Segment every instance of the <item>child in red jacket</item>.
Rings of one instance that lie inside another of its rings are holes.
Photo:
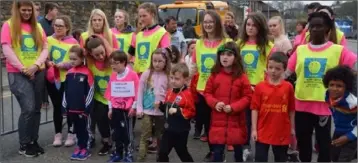
[[[208,104],[213,110],[211,113],[211,123],[209,133],[209,141],[213,146],[213,162],[221,162],[225,159],[223,157],[224,155],[225,145],[229,144],[234,146],[235,157],[235,161],[239,162],[243,162],[242,149],[242,145],[246,142],[247,136],[247,132],[245,112],[245,108],[248,108],[251,100],[252,91],[250,83],[245,73],[242,59],[239,53],[237,45],[233,42],[229,42],[218,49],[216,62],[211,72],[211,75],[208,80],[204,93],[205,98]]]
[[[195,108],[193,99],[189,88],[185,84],[189,79],[189,69],[185,63],[178,63],[172,68],[170,78],[170,83],[172,87],[166,94],[165,101],[160,103],[159,109],[164,112],[166,121],[164,125],[165,129],[161,140],[158,157],[158,162],[169,162],[169,158],[168,156],[173,147],[175,149],[178,155],[182,162],[193,162],[193,158],[189,153],[187,147],[187,142],[190,129],[190,119],[195,116]]]
[[[294,134],[294,115],[295,111],[294,92],[293,86],[288,82],[282,79],[282,75],[283,75],[287,66],[287,56],[281,52],[275,52],[270,57],[268,61],[268,66],[267,70],[269,78],[265,81],[263,81],[256,85],[251,104],[252,114],[252,132],[251,134],[254,141],[256,141],[255,148],[255,162],[268,162],[268,151],[271,145],[274,155],[275,162],[287,162],[287,155],[288,145],[290,144],[291,134]]]

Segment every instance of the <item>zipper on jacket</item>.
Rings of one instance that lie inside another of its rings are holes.
[[[226,115],[226,122],[227,122],[225,130],[225,141],[227,145],[227,141],[228,133],[227,135],[228,130],[228,126],[229,122],[228,123],[229,115]],[[231,95],[232,91],[233,79],[231,79],[230,89],[229,94],[229,105],[231,102]],[[232,111],[232,108],[231,109]]]

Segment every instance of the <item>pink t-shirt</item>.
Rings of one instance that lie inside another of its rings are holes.
[[[114,72],[111,74],[107,88],[105,92],[105,98],[110,101],[112,108],[116,109],[120,109],[127,110],[131,109],[134,103],[137,99],[137,97],[139,81],[138,75],[133,71],[128,68],[126,68],[124,73],[120,75],[116,72]],[[129,88],[133,90],[134,96],[124,97],[116,97],[116,95],[112,94],[112,89],[112,84],[117,82],[120,83],[127,83],[128,85],[133,84],[134,88]],[[125,104],[124,106],[122,105]]]
[[[116,35],[120,35],[122,33],[115,28],[113,28],[111,29],[114,34]],[[135,45],[136,34],[134,33],[133,32],[132,39],[130,45],[134,45],[133,44]]]
[[[324,102],[308,101],[304,101],[298,100],[296,97],[295,103],[296,107],[296,111],[304,112],[308,112],[317,115],[331,115],[331,113],[329,109],[327,104]],[[354,65],[357,61],[357,55],[345,48],[343,48],[342,53],[339,60],[339,65],[346,65],[351,67],[355,66]],[[295,72],[296,68],[297,60],[297,52],[295,51],[288,61],[288,67],[287,67],[291,72]],[[328,42],[325,46],[319,48],[315,48],[310,45],[312,44],[308,44],[308,48],[313,51],[317,51],[317,52],[326,50],[328,48],[334,44],[332,42]]]
[[[20,72],[23,67],[22,63],[20,61],[16,55],[14,50],[12,49],[4,48],[3,51],[6,58],[6,67],[8,72]],[[12,47],[11,30],[9,25],[7,21],[3,24],[1,31],[1,44],[6,46],[7,45]],[[42,51],[39,57],[35,63],[38,65],[42,65],[48,56],[47,51],[42,50]],[[25,31],[30,33],[32,30],[30,24],[26,23],[21,23],[21,29]],[[44,43],[43,45],[43,49],[47,49],[47,40],[46,35],[43,29],[41,27],[42,33],[42,39]]]
[[[159,43],[158,48],[166,48],[170,46],[171,45],[170,34],[167,32],[166,32],[161,39]],[[153,34],[155,32],[161,28],[162,28],[162,27],[158,25],[154,28],[149,30],[144,30],[143,33],[144,36],[149,36]],[[131,46],[135,48],[136,48],[136,38],[135,36],[133,40],[132,38],[132,41]]]
[[[303,45],[308,43],[305,38],[304,40],[302,37],[306,38],[306,37],[305,33],[304,33],[300,35],[300,40],[301,38],[300,44]],[[347,47],[347,41],[344,35],[343,34],[341,40],[340,45],[341,45],[345,47]],[[336,29],[338,33],[339,30],[340,29]],[[305,31],[308,32],[308,30]],[[338,38],[337,39],[338,41]]]

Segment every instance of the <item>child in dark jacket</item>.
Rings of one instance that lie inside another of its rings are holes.
[[[351,162],[354,158],[357,151],[357,97],[352,94],[353,88],[353,78],[356,78],[350,68],[346,66],[339,66],[334,68],[327,71],[323,79],[323,82],[326,88],[328,88],[326,95],[326,103],[329,105],[332,112],[335,128],[332,141],[332,153],[331,158],[333,162]]]
[[[94,81],[93,76],[89,69],[84,65],[84,50],[76,45],[69,50],[70,54],[70,59],[72,67],[68,72],[66,76],[65,83],[63,102],[62,104],[64,109],[68,114],[68,118],[73,122],[74,128],[75,133],[77,138],[77,146],[74,152],[71,157],[71,159],[76,160],[86,160],[91,155],[89,151],[89,131],[90,121],[88,117],[89,116],[90,108],[93,102],[94,89],[93,85]]]
[[[193,162],[193,159],[189,153],[187,147],[187,142],[190,129],[190,119],[195,116],[195,112],[194,103],[190,90],[185,84],[189,79],[189,69],[185,63],[179,63],[173,67],[171,71],[170,82],[173,88],[166,93],[165,101],[160,103],[159,109],[165,114],[166,121],[164,125],[165,129],[162,138],[157,162],[168,162],[169,158],[168,156],[172,148],[174,147],[178,155],[183,162]]]

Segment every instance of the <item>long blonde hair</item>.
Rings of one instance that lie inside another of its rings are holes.
[[[103,29],[103,35],[104,37],[113,48],[113,42],[111,38],[111,32],[109,26],[109,24],[107,18],[105,14],[102,10],[98,9],[93,9],[90,16],[88,24],[87,31],[89,36],[94,35],[95,33],[92,27],[92,19],[94,15],[98,15],[101,16],[104,22]]]
[[[277,20],[279,22],[280,28],[280,35],[285,35],[285,28],[284,23],[282,17],[278,16],[273,16],[275,17],[270,18],[270,20]]]
[[[22,44],[21,36],[22,36],[21,22],[20,7],[23,6],[30,6],[32,9],[32,14],[30,20],[29,18],[29,23],[31,27],[31,31],[32,39],[33,37],[35,43],[35,47],[40,50],[43,46],[42,33],[41,29],[38,27],[34,9],[35,9],[33,2],[29,1],[14,1],[12,8],[12,15],[10,19],[11,38],[15,44],[15,45]]]

